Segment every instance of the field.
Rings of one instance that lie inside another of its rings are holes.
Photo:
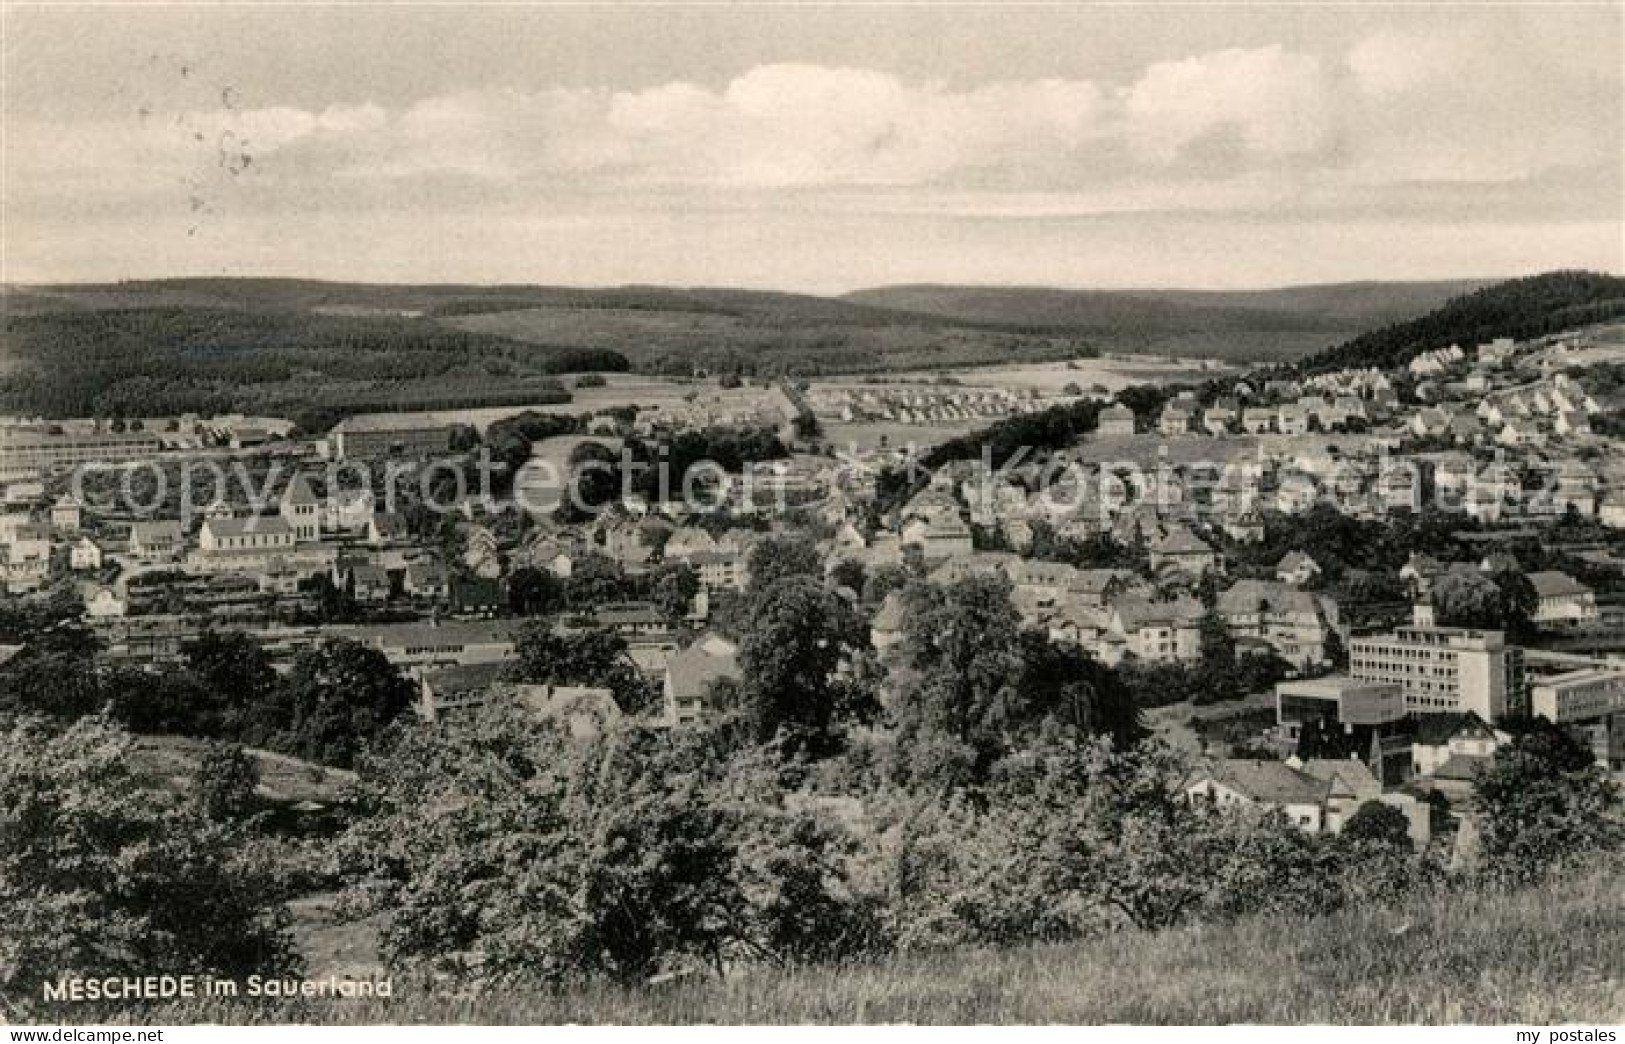
[[[715,381],[675,379],[631,374],[603,374],[605,387],[574,388],[569,376],[563,379],[571,389],[569,402],[425,411],[442,422],[468,424],[483,432],[492,422],[527,411],[575,416],[635,405],[641,412],[670,412],[691,406],[703,407],[717,414],[753,412],[767,402],[766,388],[748,386],[732,389],[721,388]]]
[[[967,421],[959,423],[924,424],[907,424],[889,421],[847,422],[822,421],[825,437],[838,450],[855,450],[859,451],[907,449],[911,446],[922,450],[986,426],[987,421]]]
[[[1087,342],[1065,334],[1012,332],[961,326],[945,320],[894,315],[763,315],[754,313],[554,308],[529,308],[520,310],[441,318],[441,324],[472,333],[498,336],[550,349],[588,344],[623,354],[636,371],[686,373],[698,367],[714,372],[739,369],[750,372],[806,374],[976,363],[998,358],[1055,359],[1077,353]]]
[[[1199,707],[1189,702],[1180,702],[1143,710],[1144,720],[1156,737],[1174,748],[1196,756],[1204,755],[1205,742],[1216,734],[1223,732],[1227,723],[1249,722],[1261,715],[1273,716],[1275,701],[1274,692],[1251,693],[1243,699]]]
[[[122,1013],[125,1019],[150,1023],[267,1022],[550,1024],[567,1023],[696,1024],[1056,1024],[1234,1024],[1610,1024],[1625,1021],[1625,871],[1612,867],[1517,894],[1458,893],[1394,909],[1351,910],[1305,920],[1263,916],[1228,926],[1182,929],[1154,935],[1127,934],[1072,945],[906,957],[870,966],[759,971],[720,980],[696,977],[643,988],[598,987],[558,993],[504,987],[479,997],[397,979],[392,1000],[311,1001],[285,1008],[258,1007],[242,1002],[194,1002],[188,1006]]]
[[[933,383],[947,376],[964,387],[1003,387],[1015,390],[1037,389],[1041,395],[1060,395],[1068,384],[1076,384],[1086,390],[1097,384],[1113,391],[1134,384],[1197,383],[1233,372],[1231,367],[1222,362],[1197,358],[1169,358],[1145,355],[1111,354],[1099,358],[1087,357],[1048,362],[997,364],[895,372],[877,380],[885,381]],[[870,382],[833,376],[816,380],[819,385],[838,387],[871,386]]]
[[[260,769],[259,796],[266,801],[283,804],[311,801],[329,803],[337,800],[346,787],[354,782],[354,774],[344,770],[326,767],[270,751],[250,749],[249,753]],[[138,739],[134,757],[138,773],[149,785],[179,793],[187,790],[205,745],[204,741],[175,736],[143,736]]]
[[[1064,398],[1066,385],[1076,384],[1085,391],[1097,385],[1113,391],[1135,384],[1197,383],[1232,371],[1225,364],[1211,360],[1189,359],[1172,361],[1158,357],[1125,355],[1041,363],[1015,363],[936,370],[904,371],[879,377],[849,375],[818,378],[810,382],[814,388],[883,391],[909,387],[942,388],[942,378],[951,378],[955,390],[1006,389],[1016,393],[1034,389],[1043,400]],[[823,420],[825,434],[837,448],[894,449],[912,445],[923,448],[987,427],[995,418],[976,418],[960,421],[914,424],[883,420],[851,422]]]

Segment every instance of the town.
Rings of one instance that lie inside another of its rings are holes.
[[[1259,726],[1243,735],[1206,725],[1192,739],[1207,765],[1191,792],[1284,810],[1308,831],[1333,831],[1369,798],[1401,808],[1422,844],[1507,736],[1502,719],[1541,718],[1574,732],[1607,770],[1625,772],[1625,557],[1625,461],[1611,435],[1622,404],[1620,327],[1430,350],[1398,369],[1343,369],[1301,377],[1246,374],[1193,387],[1071,388],[1055,396],[942,386],[854,392],[767,381],[731,412],[612,409],[565,424],[556,410],[507,480],[507,497],[464,491],[431,513],[418,490],[383,490],[379,471],[446,462],[524,431],[528,413],[491,421],[483,434],[434,414],[353,415],[315,436],[278,417],[159,418],[4,427],[3,579],[14,598],[75,600],[109,661],[161,672],[207,631],[242,630],[283,670],[302,652],[339,637],[374,648],[414,684],[419,716],[433,722],[497,701],[517,701],[544,715],[590,706],[600,728],[634,712],[591,678],[544,685],[516,680],[516,632],[526,617],[544,613],[560,631],[603,631],[658,699],[634,710],[649,725],[678,728],[713,715],[716,682],[738,679],[737,640],[712,622],[746,588],[761,549],[796,540],[815,553],[829,584],[869,621],[870,654],[883,668],[905,634],[909,583],[997,577],[1021,626],[1176,693],[1168,678],[1247,668],[1236,717]],[[708,503],[616,490],[576,518],[523,497],[539,463],[613,458],[628,440],[700,440],[750,428],[755,451],[710,485]],[[1024,417],[1044,409],[1092,414],[1091,428],[1026,460],[950,459],[929,467],[931,447],[838,447],[820,436],[820,415]],[[259,476],[258,502],[227,480],[184,498],[190,518],[167,511],[200,459]],[[1375,544],[1397,524],[1452,549],[1448,561],[1418,548],[1385,562]],[[158,475],[157,510],[136,511],[114,495],[142,475]],[[1374,541],[1340,547],[1327,519]]]
[[[571,373],[545,403],[344,414],[326,426],[269,414],[7,418],[0,427],[0,704],[51,772],[78,772],[86,743],[130,795],[172,792],[203,821],[233,825],[265,900],[219,911],[216,929],[260,940],[264,903],[290,902],[302,933],[337,933],[350,959],[317,958],[316,971],[364,982],[478,950],[464,982],[512,969],[555,985],[594,975],[635,984],[694,974],[706,952],[722,972],[762,959],[807,962],[1141,932],[1272,911],[1301,916],[1537,883],[1568,859],[1613,850],[1613,793],[1625,770],[1625,324],[1602,319],[1385,354],[1358,342],[1295,362],[1251,366],[1092,359],[883,377]],[[530,917],[537,895],[622,866],[632,846],[589,847],[619,830],[659,832],[657,883],[626,885],[658,907],[697,887],[745,910],[741,926],[694,914],[659,940],[617,921],[621,899],[545,920],[507,956],[491,929],[447,921],[440,874],[482,890],[480,918]],[[537,830],[568,850],[497,870]],[[287,972],[253,953],[220,970]],[[686,884],[688,854],[719,862]]]

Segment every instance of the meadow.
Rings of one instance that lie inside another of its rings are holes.
[[[314,1022],[353,1024],[471,1023],[480,1024],[862,1024],[889,1023],[969,1024],[1613,1024],[1625,1019],[1625,870],[1609,866],[1517,893],[1458,891],[1393,908],[1369,907],[1309,918],[1269,916],[1152,934],[1124,933],[1074,944],[908,956],[869,965],[747,971],[722,979],[696,977],[636,988],[602,985],[555,992],[507,986],[475,995],[438,984],[396,980],[393,999],[307,1001],[287,1006],[211,1001],[125,1012],[120,1017],[149,1024]]]

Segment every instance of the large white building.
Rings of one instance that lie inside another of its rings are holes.
[[[1584,668],[1544,678],[1531,685],[1530,714],[1558,724],[1595,720],[1625,713],[1625,669]]]
[[[209,553],[257,552],[292,549],[295,542],[293,529],[281,516],[257,516],[246,518],[212,518],[205,521],[199,532],[199,549]]]
[[[1414,626],[1396,629],[1393,633],[1353,638],[1349,644],[1349,674],[1357,680],[1398,683],[1403,691],[1407,711],[1418,713],[1475,712],[1489,722],[1524,708],[1523,654],[1520,648],[1508,645],[1502,632],[1450,627]]]

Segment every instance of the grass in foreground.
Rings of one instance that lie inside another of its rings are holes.
[[[306,1002],[291,1008],[209,1003],[130,1014],[144,1022],[266,1022],[548,1024],[562,1023],[759,1024],[945,1023],[950,1024],[1250,1023],[1603,1024],[1625,1022],[1625,873],[1613,868],[1512,895],[1470,893],[1419,902],[1403,909],[1348,911],[1313,919],[1271,917],[1150,935],[1129,934],[1068,945],[902,958],[872,966],[756,972],[723,980],[690,980],[640,989],[602,987],[563,992],[494,990],[476,997],[397,982],[394,1000]]]

